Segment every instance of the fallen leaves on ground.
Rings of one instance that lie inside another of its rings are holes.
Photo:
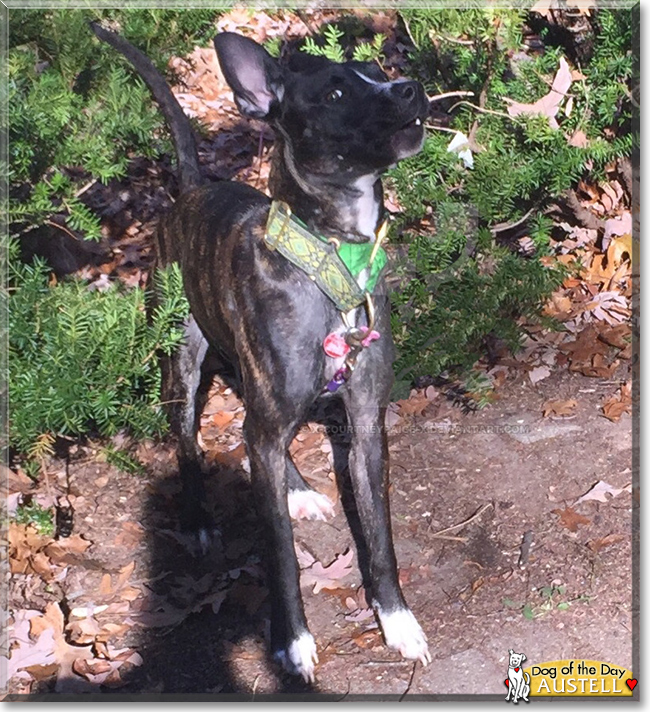
[[[600,480],[586,493],[576,500],[574,507],[585,501],[596,501],[604,503],[626,491],[631,493],[631,485],[627,485],[621,488],[617,488],[602,480]]]
[[[559,349],[568,355],[569,370],[579,372],[586,376],[608,378],[613,375],[620,362],[614,356],[611,348],[603,341],[599,339],[599,330],[595,325],[590,324],[579,332],[573,341],[568,341],[559,345]]]
[[[320,561],[316,560],[307,567],[301,570],[301,585],[307,587],[313,586],[313,593],[316,594],[325,589],[335,589],[342,588],[346,585],[341,580],[354,571],[351,563],[355,553],[350,549],[342,554],[338,554],[329,566],[324,566]]]
[[[597,553],[602,549],[629,539],[629,537],[613,533],[601,538],[592,540],[587,543],[587,546],[593,551]]]
[[[15,676],[24,680],[36,681],[56,676],[55,692],[86,692],[99,685],[117,687],[123,684],[119,671],[123,664],[139,665],[143,663],[141,656],[131,649],[117,650],[105,643],[98,647],[89,644],[79,645],[69,645],[66,635],[65,618],[58,603],[54,602],[47,606],[44,612],[26,610],[15,612],[13,624],[9,629],[10,656],[7,662],[7,678]],[[101,659],[96,653],[101,653]]]
[[[25,525],[12,521],[9,525],[8,534],[10,570],[12,574],[36,574],[46,581],[50,581],[65,572],[61,567],[83,554],[92,543],[77,535],[55,541],[51,537],[40,534],[32,524]]]
[[[553,400],[553,399],[545,402],[542,407],[543,417],[564,417],[573,415],[578,404],[575,399],[561,400]]]
[[[361,586],[355,591],[351,591],[349,595],[344,596],[344,605],[348,613],[344,615],[345,620],[351,622],[361,622],[370,619],[374,617],[374,612],[370,605],[365,588]]]
[[[577,532],[578,526],[588,524],[592,521],[590,519],[576,512],[573,508],[568,507],[563,510],[556,509],[551,511],[559,515],[560,519],[559,521],[561,526],[572,532]]]
[[[628,380],[625,384],[621,385],[619,391],[606,400],[602,406],[603,416],[614,422],[618,422],[623,414],[632,412],[632,401],[631,394],[632,388],[631,381]]]
[[[535,367],[528,372],[529,379],[533,385],[544,379],[549,377],[551,373],[550,369],[546,366],[542,366]]]

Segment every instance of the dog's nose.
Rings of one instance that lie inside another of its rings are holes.
[[[393,90],[397,98],[410,104],[415,102],[423,92],[421,85],[416,81],[404,81],[402,82],[396,82],[393,86]]]

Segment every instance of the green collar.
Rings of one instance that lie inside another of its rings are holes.
[[[287,259],[304,271],[335,304],[340,311],[345,312],[365,302],[367,293],[372,293],[387,262],[385,250],[378,245],[386,232],[382,225],[374,243],[353,244],[315,234],[309,231],[305,224],[293,215],[288,205],[280,201],[272,201],[267,223],[264,240],[268,248],[279,252]],[[362,271],[369,268],[370,272],[364,288],[360,286],[357,280]]]

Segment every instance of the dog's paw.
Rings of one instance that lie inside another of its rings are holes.
[[[288,503],[290,515],[293,519],[305,519],[326,521],[327,517],[334,517],[334,506],[329,497],[310,489],[306,490],[295,489],[289,491],[288,498]]]
[[[300,676],[307,682],[314,682],[315,678],[314,673],[314,667],[318,660],[314,638],[310,633],[305,632],[297,639],[291,642],[286,649],[275,651],[274,656],[275,660],[283,667],[285,671],[293,675]]]
[[[424,666],[431,662],[431,656],[428,649],[427,638],[412,612],[407,608],[398,610],[388,613],[383,612],[377,606],[377,613],[387,646],[398,651],[406,659],[420,660]]]

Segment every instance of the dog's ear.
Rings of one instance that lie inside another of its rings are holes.
[[[218,59],[225,78],[234,93],[236,103],[241,113],[246,116],[259,119],[267,118],[274,103],[282,99],[283,91],[282,71],[277,62],[262,46],[250,39],[236,33],[222,32],[213,39]]]
[[[527,659],[526,655],[522,653],[521,656],[521,661],[523,661]]]
[[[509,649],[509,654],[513,654],[514,652],[514,650],[513,649]]]

